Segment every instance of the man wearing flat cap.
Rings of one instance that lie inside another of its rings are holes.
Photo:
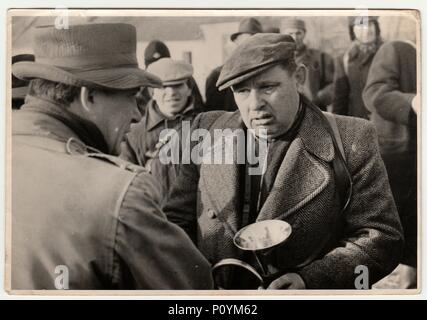
[[[221,65],[213,70],[208,76],[206,80],[206,101],[205,105],[207,111],[218,110],[233,111],[237,110],[237,106],[234,100],[233,92],[229,88],[225,90],[219,91],[216,86],[216,82],[217,82],[223,66]],[[263,32],[263,29],[259,21],[255,18],[250,17],[242,20],[239,25],[238,31],[229,36],[231,41],[238,45],[245,40],[255,34]]]
[[[13,114],[12,135],[12,234],[10,262],[11,266],[11,289],[198,289],[211,287],[210,266],[182,230],[168,221],[157,204],[159,198],[156,182],[144,169],[116,157],[120,150],[120,145],[131,123],[139,121],[141,116],[136,105],[135,92],[142,86],[161,87],[160,78],[138,68],[136,56],[136,28],[127,24],[88,24],[72,26],[64,31],[48,26],[36,28],[34,35],[35,62],[20,62],[13,65],[13,72],[16,77],[30,81],[26,104]]]
[[[327,106],[331,104],[333,99],[334,62],[333,58],[326,53],[316,49],[308,48],[304,41],[306,34],[306,26],[303,20],[292,18],[286,18],[282,24],[282,33],[291,35],[294,38],[296,47],[295,54],[295,60],[297,64],[304,64],[307,68],[307,77],[305,85],[306,93],[307,97],[315,104],[323,110],[326,110]]]
[[[142,119],[139,123],[132,126],[131,130],[127,136],[126,141],[122,146],[122,152],[121,157],[133,163],[146,167],[148,171],[152,173],[161,184],[161,190],[162,202],[166,199],[167,193],[171,184],[175,179],[179,171],[179,163],[173,164],[162,164],[159,159],[160,152],[172,136],[162,136],[162,132],[166,129],[173,129],[180,136],[182,135],[182,125],[184,121],[190,122],[194,119],[196,112],[192,95],[191,80],[193,73],[193,67],[189,63],[168,58],[163,58],[149,65],[147,71],[155,75],[161,79],[163,88],[153,88],[153,96],[147,106],[146,112]],[[181,141],[184,137],[174,137],[173,142]]]
[[[182,165],[179,175],[172,189],[169,202],[163,208],[169,220],[181,226],[190,236],[209,261],[214,264],[229,258],[242,260],[260,271],[252,255],[247,255],[232,242],[237,232],[249,224],[266,220],[282,220],[290,224],[292,232],[286,243],[270,252],[274,278],[266,285],[270,289],[357,289],[358,266],[365,266],[369,272],[369,285],[390,273],[398,263],[403,243],[402,230],[390,189],[383,163],[379,154],[373,125],[364,120],[323,113],[299,92],[304,82],[305,68],[296,65],[294,58],[295,43],[289,35],[271,34],[258,34],[241,44],[225,63],[217,84],[220,90],[232,88],[239,110],[233,113],[216,111],[200,114],[194,121],[192,130],[205,129],[212,138],[214,130],[247,130],[246,139],[253,133],[258,141],[267,140],[267,150],[261,174],[250,174],[249,170],[253,163],[247,154],[245,163],[212,164],[208,161],[200,161]],[[239,158],[238,148],[221,148],[216,145],[221,141],[214,141],[217,150],[233,153],[233,159]],[[240,272],[222,275],[230,282],[242,280]]]
[[[169,50],[165,43],[159,40],[154,40],[149,43],[144,51],[144,59],[146,68],[153,63],[163,58],[172,58]],[[194,102],[194,108],[200,112],[204,109],[204,102],[197,84],[193,76],[190,79],[190,83],[192,90],[192,95]],[[151,93],[148,92],[148,88],[144,88],[141,92],[142,103],[145,110],[147,104],[151,98]]]

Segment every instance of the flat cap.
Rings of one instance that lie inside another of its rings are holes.
[[[288,18],[283,21],[281,25],[281,29],[285,32],[287,31],[284,31],[288,28],[306,30],[305,22],[303,20],[294,18]]]
[[[188,80],[193,74],[193,69],[192,65],[184,61],[174,60],[170,58],[162,58],[153,63],[148,66],[147,71],[153,74],[158,77],[162,80],[163,86],[179,84],[184,82]]]
[[[221,70],[216,86],[221,90],[241,82],[260,73],[277,64],[288,60],[294,57],[295,51],[295,43],[291,35],[268,33],[260,33],[252,36],[239,45],[225,63]]]

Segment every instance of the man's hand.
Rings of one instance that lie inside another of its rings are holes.
[[[288,273],[284,275],[283,275],[272,282],[267,289],[305,289],[306,287],[304,282],[302,278],[296,273]]]
[[[415,115],[419,115],[420,105],[420,96],[417,94],[412,100],[411,106],[413,111],[417,114]]]

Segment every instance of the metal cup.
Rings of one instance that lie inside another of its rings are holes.
[[[292,232],[292,228],[287,222],[280,220],[265,220],[248,225],[237,232],[233,240],[235,245],[242,250],[247,251],[252,251],[262,273],[262,278],[267,278],[281,272],[274,264],[274,259],[272,254],[275,249],[286,242]]]
[[[233,239],[234,244],[240,249],[246,251],[250,251],[253,253],[261,274],[258,273],[257,270],[245,262],[237,259],[224,259],[218,262],[213,268],[214,279],[220,279],[222,275],[227,275],[228,269],[232,269],[251,283],[248,287],[241,287],[245,289],[255,289],[267,286],[273,279],[279,275],[281,271],[275,265],[274,252],[280,245],[284,244],[291,234],[292,230],[291,226],[287,222],[280,220],[265,220],[248,225],[237,232]],[[216,281],[218,288],[231,289],[223,285],[220,280]]]

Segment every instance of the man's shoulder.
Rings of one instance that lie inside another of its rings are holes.
[[[376,143],[377,136],[375,126],[373,123],[365,119],[355,117],[339,115],[334,114],[333,117],[335,118],[338,130],[342,140],[345,149],[351,148],[353,151],[358,149],[363,150],[371,149],[371,145]]]

